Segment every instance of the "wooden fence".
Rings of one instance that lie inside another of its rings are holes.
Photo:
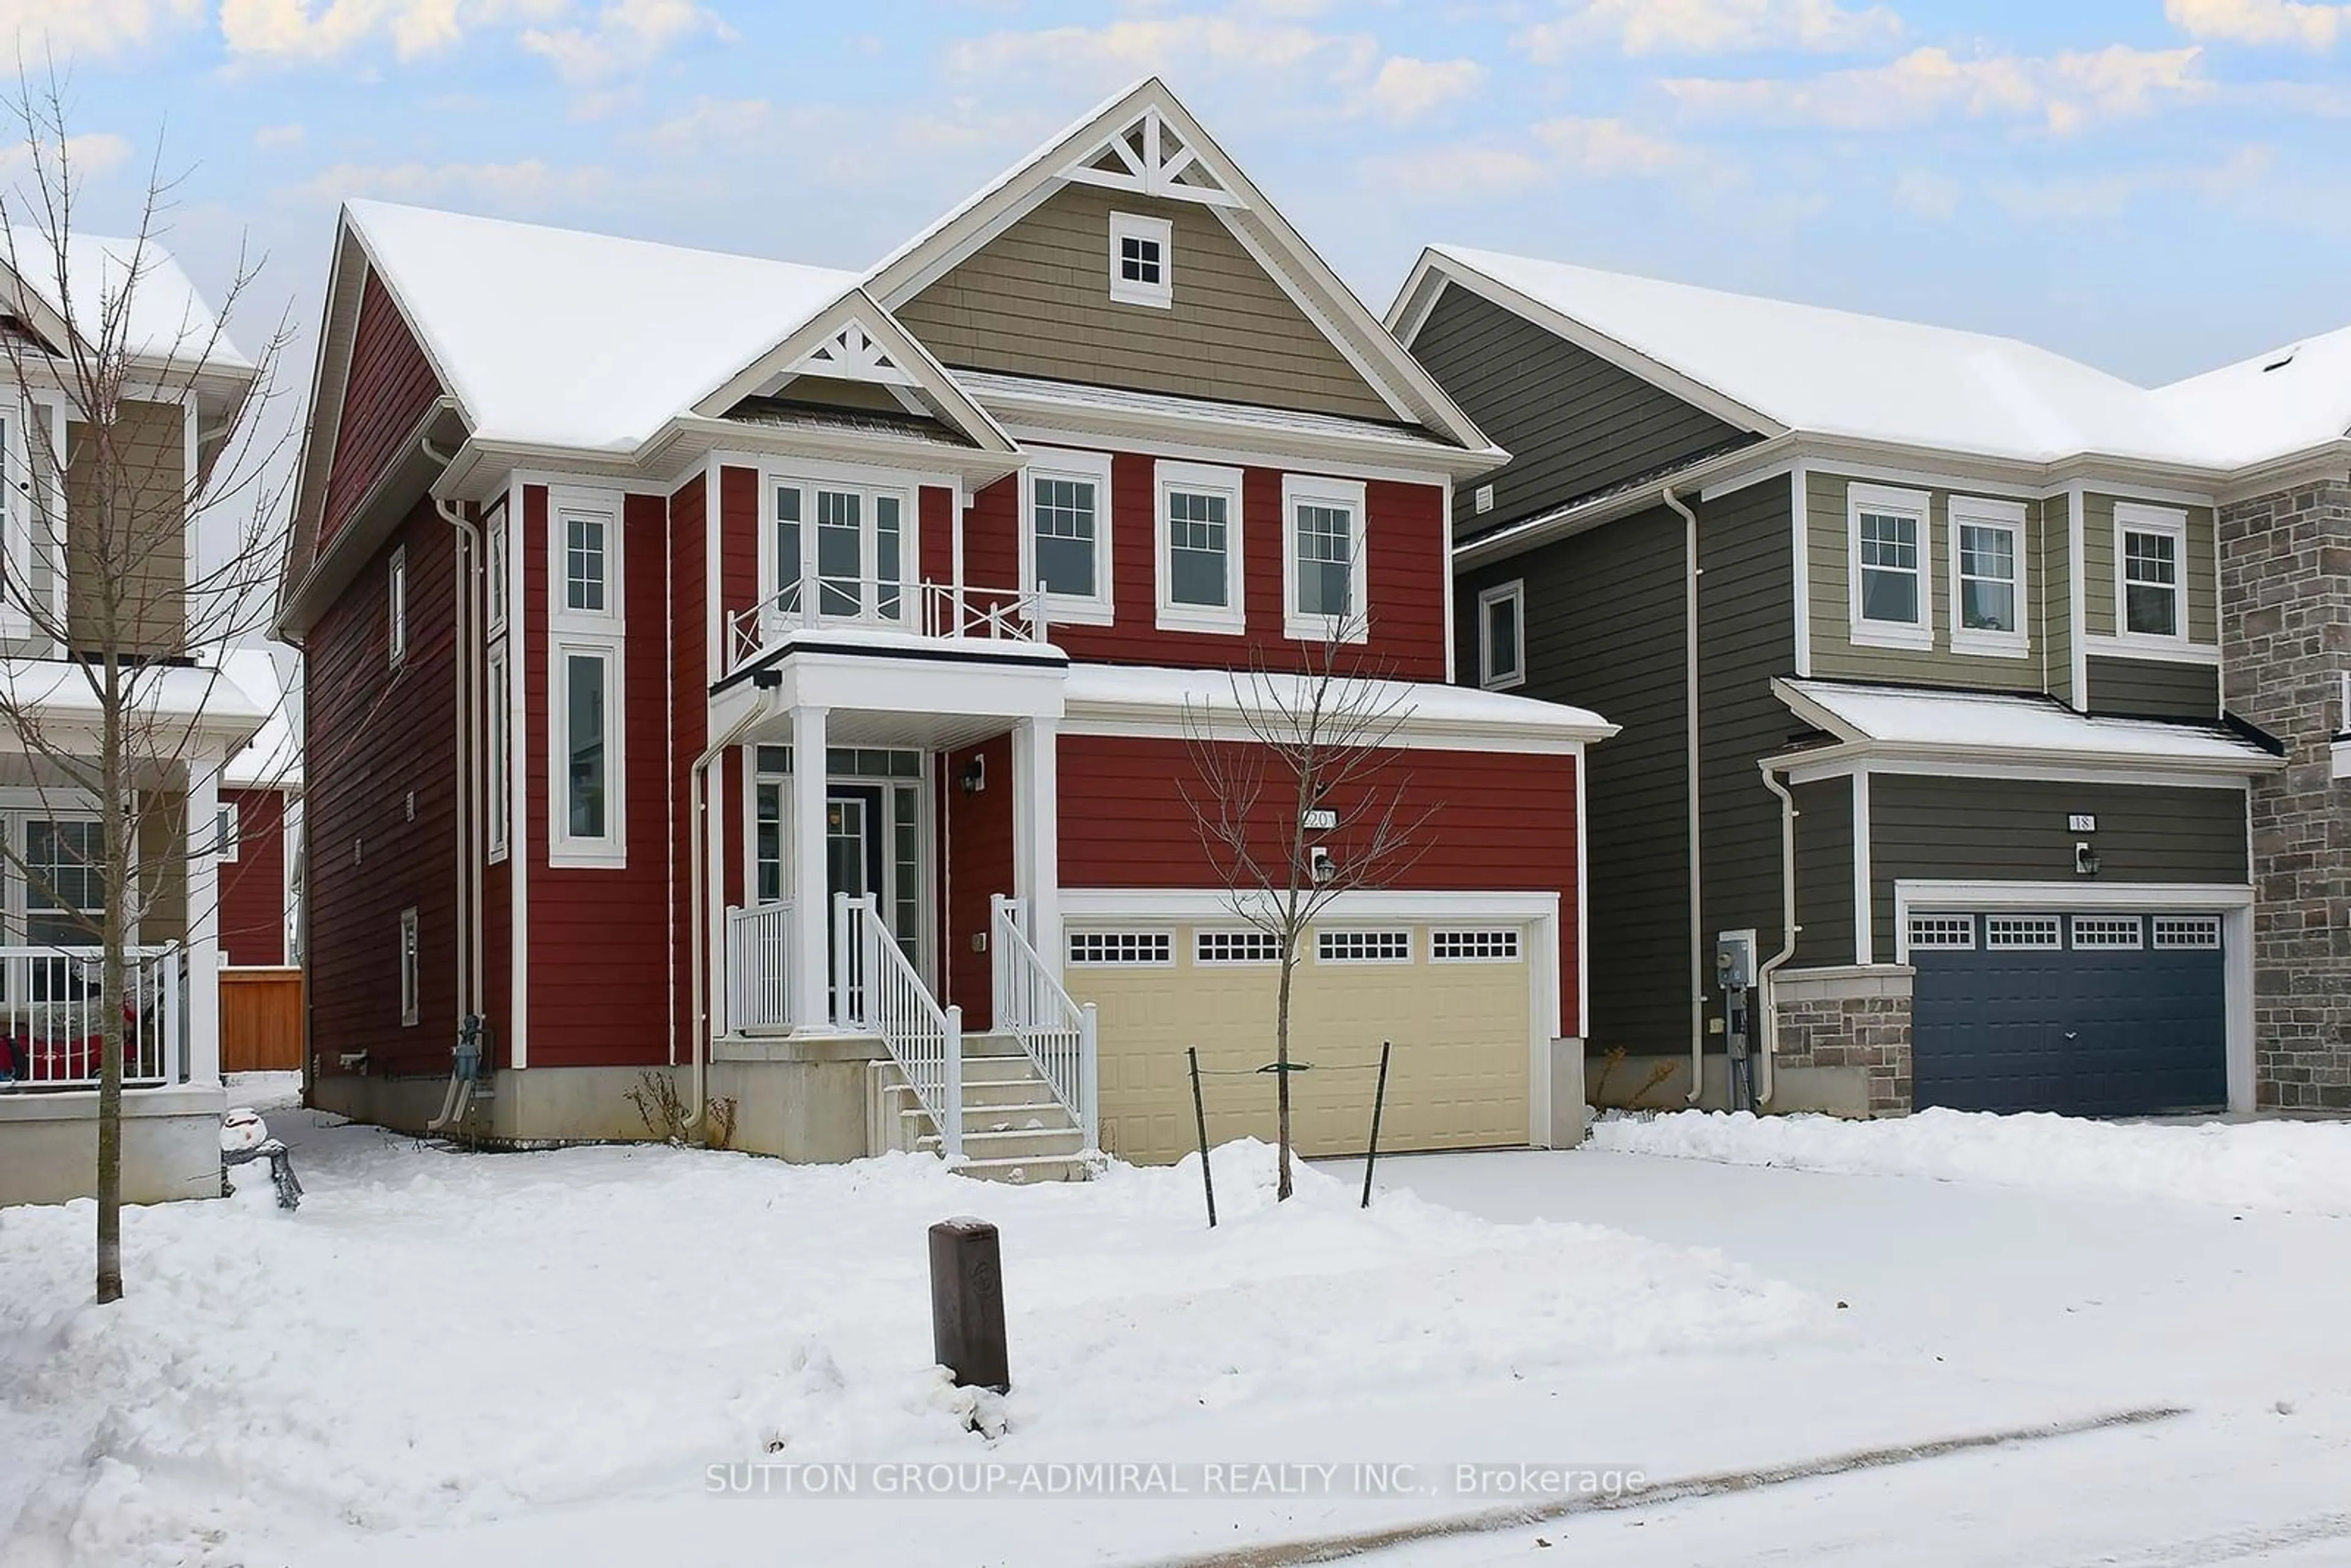
[[[225,967],[219,973],[219,1009],[221,1038],[221,1069],[225,1073],[261,1071],[299,1071],[302,1065],[303,1012],[302,971],[295,967]]]

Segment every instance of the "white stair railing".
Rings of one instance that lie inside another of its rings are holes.
[[[835,1016],[839,1025],[866,1029],[880,1036],[923,1107],[940,1132],[942,1155],[951,1163],[962,1159],[963,1117],[962,1013],[958,1006],[941,1009],[880,918],[872,894],[857,897],[835,894]]]
[[[1084,1152],[1092,1153],[1100,1148],[1097,1076],[1097,1015],[1094,1004],[1075,1004],[1024,933],[1025,909],[1020,900],[992,894],[989,948],[992,955],[994,1028],[1013,1034],[1047,1085],[1082,1133]]]
[[[793,944],[793,904],[779,901],[747,908],[731,906],[726,911],[727,1029],[736,1032],[749,1028],[788,1026],[792,1020],[790,976]]]

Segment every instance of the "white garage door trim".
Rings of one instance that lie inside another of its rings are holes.
[[[2076,911],[2150,910],[2218,913],[2221,917],[2227,993],[2227,1070],[2230,1109],[2238,1113],[2254,1110],[2254,1009],[2252,920],[2254,893],[2251,885],[2217,883],[1946,881],[1897,879],[1895,883],[1896,962],[1908,965],[1911,909],[1980,912],[1992,910]]]
[[[1529,1145],[1552,1148],[1555,1141],[1552,1122],[1552,1036],[1544,1020],[1554,1026],[1561,1019],[1560,943],[1561,896],[1558,893],[1381,890],[1340,894],[1318,916],[1318,925],[1386,920],[1427,923],[1509,922],[1525,925],[1535,950],[1527,956],[1533,984],[1529,1045]],[[1092,889],[1061,888],[1061,916],[1065,923],[1139,920],[1196,922],[1233,918],[1232,896],[1221,889]]]

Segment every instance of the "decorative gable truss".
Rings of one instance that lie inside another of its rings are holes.
[[[787,375],[817,374],[844,380],[904,387],[919,386],[921,379],[899,364],[891,352],[860,319],[852,317],[830,337],[787,367]]]
[[[1059,171],[1061,179],[1158,197],[1195,201],[1210,205],[1240,208],[1249,204],[1210,169],[1175,125],[1165,120],[1156,104],[1148,106]]]

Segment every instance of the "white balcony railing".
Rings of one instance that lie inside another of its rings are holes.
[[[1043,591],[1000,590],[931,582],[909,583],[876,579],[813,574],[789,583],[761,601],[729,615],[729,670],[741,666],[792,632],[829,626],[851,626],[897,632],[925,638],[1042,643],[1048,639]]]
[[[82,1088],[99,1082],[103,1062],[103,1015],[99,996],[102,953],[96,947],[0,946],[0,1081],[4,1089]],[[184,950],[176,944],[138,946],[128,949],[122,1005],[124,1083],[143,1086],[183,1081],[188,1074]]]
[[[991,897],[990,950],[992,957],[994,1029],[1013,1034],[1071,1120],[1082,1130],[1087,1151],[1099,1149],[1096,1009],[1092,1004],[1077,1005],[1044,962],[1022,929],[1026,915],[1022,902],[998,894]]]
[[[792,1019],[790,971],[793,945],[793,904],[784,901],[747,908],[729,907],[726,912],[726,987],[728,1028],[737,1030],[789,1026]]]

